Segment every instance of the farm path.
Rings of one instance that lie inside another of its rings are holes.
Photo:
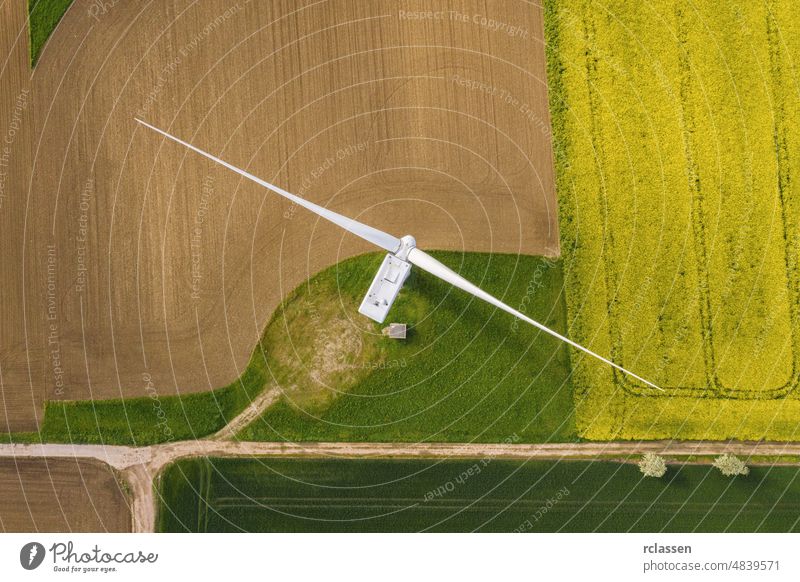
[[[282,390],[277,385],[265,390],[255,398],[247,408],[229,422],[226,426],[210,437],[211,439],[216,440],[232,439],[239,431],[254,421],[281,396]]]
[[[122,473],[131,488],[133,532],[155,532],[156,502],[154,480],[166,465],[183,458],[201,456],[232,457],[273,456],[367,458],[425,458],[490,458],[543,460],[548,459],[588,459],[601,456],[627,456],[651,452],[668,456],[685,455],[718,455],[726,452],[742,456],[763,456],[800,455],[800,443],[705,441],[641,441],[537,444],[433,443],[297,443],[247,442],[209,439],[205,440],[185,441],[143,447],[55,444],[0,444],[0,457],[92,458],[107,463]]]

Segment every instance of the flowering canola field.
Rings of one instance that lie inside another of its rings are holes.
[[[800,393],[797,389],[800,321],[800,13],[792,0],[757,1],[667,0],[634,3],[623,0],[547,0],[546,7],[548,66],[570,331],[574,338],[665,388],[662,393],[574,353],[577,429],[584,438],[800,439]]]

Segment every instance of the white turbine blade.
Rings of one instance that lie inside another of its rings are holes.
[[[299,197],[279,187],[269,183],[174,136],[137,118],[137,122],[215,162],[268,189],[284,197],[339,226],[351,233],[394,254],[399,250],[401,243],[400,239],[374,228],[344,216]]]
[[[499,308],[570,345],[596,358],[654,388],[663,391],[661,388],[628,370],[605,358],[517,311],[478,287],[450,269],[434,258],[417,248],[413,248],[410,252],[407,260],[414,265],[466,292],[471,294]]]

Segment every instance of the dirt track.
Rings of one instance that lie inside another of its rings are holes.
[[[42,398],[72,399],[145,396],[144,372],[151,375],[160,394],[216,388],[236,378],[279,299],[308,276],[346,256],[372,249],[296,208],[140,128],[132,120],[137,115],[293,191],[398,235],[413,231],[421,247],[556,254],[558,246],[545,76],[541,8],[523,1],[498,3],[475,0],[444,2],[438,16],[415,16],[424,3],[336,2],[110,2],[102,12],[89,0],[76,0],[47,45],[29,83],[23,10],[7,0],[3,5],[3,41],[14,58],[3,71],[0,123],[6,124],[10,100],[30,83],[30,105],[13,153],[14,177],[1,210],[3,290],[0,365],[5,400],[0,430],[34,430]]]
[[[265,388],[263,392],[253,399],[250,405],[210,438],[217,440],[234,438],[236,434],[253,422],[268,408],[278,400],[282,394],[281,390],[276,387],[270,386]]]

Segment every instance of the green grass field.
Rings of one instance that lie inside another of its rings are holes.
[[[726,479],[710,466],[672,467],[663,480],[642,478],[635,465],[604,462],[513,462],[488,459],[455,461],[411,460],[187,459],[168,467],[159,480],[160,505],[157,530],[165,532],[352,532],[469,531],[502,532],[525,531],[548,532],[660,532],[783,532],[799,530],[800,468],[755,467],[747,478]]]
[[[273,315],[241,378],[220,390],[183,396],[47,403],[40,435],[0,435],[4,441],[28,442],[40,438],[47,442],[141,445],[205,437],[221,429],[265,388],[280,386],[285,396],[239,436],[254,440],[452,441],[529,442],[576,440],[567,350],[559,342],[526,326],[517,327],[512,318],[462,294],[424,273],[412,274],[393,309],[390,319],[410,323],[409,338],[402,343],[381,336],[380,326],[357,314],[357,307],[383,256],[377,253],[351,258],[317,275],[291,293]],[[560,263],[536,257],[438,252],[434,255],[519,309],[563,332],[565,324]]]
[[[283,398],[238,436],[246,440],[336,441],[450,441],[454,442],[519,440],[525,442],[574,440],[573,402],[567,351],[560,342],[469,296],[419,270],[412,272],[387,320],[409,323],[409,335],[405,341],[390,340],[379,334],[382,326],[357,314],[357,308],[383,256],[376,253],[348,260],[318,275],[287,298],[266,331],[263,342],[273,383],[283,390]],[[438,258],[490,292],[558,330],[565,328],[561,264],[535,257],[438,252]]]
[[[30,47],[31,65],[35,65],[44,46],[47,40],[71,4],[73,0],[28,0]]]
[[[575,367],[577,433],[587,438],[797,439],[800,397],[797,392],[800,319],[800,178],[798,164],[800,148],[800,72],[800,14],[792,3],[773,1],[763,3],[659,0],[641,6],[620,0],[602,3],[591,0],[546,1],[550,101],[553,118],[567,306],[574,338],[666,388],[662,394],[582,357]]]
[[[203,437],[217,432],[248,405],[262,389],[267,379],[263,355],[257,347],[248,367],[240,378],[224,388],[202,393],[154,398],[147,397],[126,399],[87,401],[51,401],[46,403],[44,418],[39,435],[43,442],[74,443],[88,443],[141,446],[170,441],[189,440]],[[32,438],[30,434],[22,435],[10,435],[9,439],[19,442]]]

